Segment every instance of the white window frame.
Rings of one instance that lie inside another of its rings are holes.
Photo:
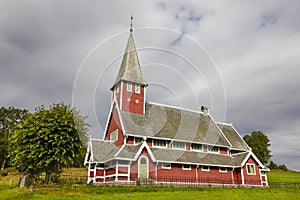
[[[143,159],[143,157],[146,161],[146,178],[150,177],[149,176],[149,160],[147,156],[143,155],[139,158],[138,163],[138,178],[142,178],[139,176],[141,175],[140,172],[141,159]]]
[[[172,148],[175,149],[186,149],[186,143],[185,142],[173,141],[172,144]],[[178,146],[176,148],[174,144],[177,144]],[[181,146],[180,143],[181,144],[183,144],[182,148]]]
[[[201,166],[201,171],[209,172],[210,170],[210,166]],[[207,169],[202,168],[204,167],[207,167]]]
[[[156,139],[152,139],[152,146],[154,147],[163,148],[167,148],[167,141],[166,140]],[[159,145],[155,145],[155,141],[165,141],[166,145],[164,146]]]
[[[256,173],[255,164],[249,163],[247,163],[246,166],[247,175],[256,175]],[[253,173],[249,172],[248,167],[249,166],[253,166]]]
[[[212,153],[220,153],[220,148],[217,146],[208,146],[208,151]],[[212,151],[213,148],[217,148],[219,150],[217,151]]]
[[[191,165],[186,164],[182,164],[182,170],[191,170]],[[189,166],[189,168],[185,168],[185,166]]]
[[[126,85],[127,87],[126,86],[127,92],[132,92],[132,83],[128,82],[127,83]]]
[[[114,131],[110,133],[110,141],[114,142],[118,140],[118,129],[114,130]]]
[[[171,169],[171,163],[162,163],[161,165],[162,169]]]
[[[203,145],[201,144],[192,143],[190,147],[192,149],[190,150],[197,151],[203,151]],[[200,145],[201,147],[201,149],[195,149],[191,147],[194,145]]]
[[[223,173],[227,173],[227,168],[225,167],[219,167],[219,172]],[[224,169],[226,170],[223,170]]]
[[[143,138],[139,137],[134,137],[134,144],[139,144],[143,142]],[[141,142],[137,142],[136,139],[141,139]]]
[[[135,87],[135,92],[136,94],[140,94],[141,90],[141,89],[140,85],[136,84]]]

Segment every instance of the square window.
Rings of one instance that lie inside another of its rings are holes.
[[[210,171],[210,167],[208,166],[202,166],[201,169],[203,171]]]
[[[183,164],[182,167],[183,170],[191,170],[191,165]]]
[[[162,163],[162,169],[171,169],[171,163]]]
[[[246,165],[247,169],[247,174],[251,175],[255,175],[256,174],[255,169],[255,165],[253,164],[248,164]]]
[[[209,152],[214,152],[218,153],[219,151],[219,147],[213,146],[208,146]]]
[[[153,142],[153,146],[158,147],[166,147],[166,143],[167,145],[166,140],[160,140],[154,139]]]
[[[128,81],[127,86],[127,92],[132,92],[132,83],[129,83]]]
[[[143,141],[143,139],[138,137],[135,137],[134,139],[134,143],[137,144],[144,142]]]
[[[135,85],[135,92],[136,94],[140,94],[140,85]]]
[[[182,149],[186,149],[186,144],[183,142],[178,142],[174,141],[173,144],[173,148]]]
[[[227,168],[225,167],[219,167],[219,172],[226,173],[227,172]]]
[[[202,145],[200,144],[191,144],[191,149],[193,150],[202,151]]]
[[[111,133],[110,136],[110,141],[114,141],[113,142],[118,140],[118,129],[117,129]]]

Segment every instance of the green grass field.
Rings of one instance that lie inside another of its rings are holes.
[[[0,189],[0,199],[54,199],[62,199],[66,200],[71,199],[113,199],[156,199],[201,199],[206,200],[211,199],[215,199],[245,200],[262,199],[266,200],[271,199],[289,200],[300,199],[300,189],[256,188],[217,188],[195,187],[154,187],[144,186],[132,187],[120,186],[116,187],[108,186],[110,187],[89,186],[91,187],[81,186],[76,187],[68,186],[53,187],[31,188],[25,188],[19,189],[15,187],[1,186]]]
[[[7,176],[0,176],[0,200],[9,199],[53,199],[64,200],[73,199],[89,199],[93,200],[102,199],[164,199],[213,199],[215,200],[220,199],[224,200],[228,199],[232,200],[239,199],[247,200],[260,199],[269,200],[278,199],[283,200],[298,199],[300,200],[300,191],[299,187],[293,188],[221,188],[199,187],[162,187],[140,186],[136,186],[132,187],[128,186],[74,186],[67,185],[53,186],[37,186],[26,188],[17,188],[19,175],[15,173],[12,173]],[[269,177],[270,182],[300,182],[300,173],[292,172],[270,172],[268,177]],[[71,173],[83,173],[83,170],[74,169]]]
[[[291,171],[287,172],[279,171],[271,171],[269,172],[268,173],[268,177],[269,183],[280,182],[300,182],[300,172],[295,172]]]

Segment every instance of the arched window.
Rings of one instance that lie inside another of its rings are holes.
[[[138,178],[148,178],[148,158],[145,156],[141,156],[139,159],[138,164],[139,162],[138,169]]]

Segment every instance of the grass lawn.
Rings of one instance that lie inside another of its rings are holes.
[[[0,186],[0,199],[63,199],[71,200],[82,199],[89,199],[93,200],[102,199],[157,199],[201,199],[205,200],[212,199],[216,200],[219,199],[242,200],[265,199],[263,200],[274,199],[286,200],[295,199],[300,199],[300,189],[256,188],[224,188],[188,187],[156,187],[142,186],[132,187],[120,186],[116,187],[108,186],[110,187],[102,186],[88,186],[90,187],[82,186],[75,187],[69,186],[52,187],[30,188],[25,188],[19,189],[15,187],[7,186]]]
[[[300,182],[300,172],[295,172],[291,171],[287,172],[281,171],[269,171],[267,177],[268,175],[268,179],[269,183],[278,182]]]
[[[20,176],[17,172],[13,172],[6,176],[0,176],[0,200],[9,199],[48,199],[59,200],[68,199],[72,200],[81,199],[89,199],[93,200],[102,199],[156,199],[200,199],[207,200],[212,199],[216,200],[220,199],[224,200],[228,199],[233,200],[237,199],[240,200],[260,199],[267,200],[271,199],[290,200],[300,199],[300,189],[299,188],[220,188],[198,187],[162,187],[140,186],[77,186],[64,185],[54,186],[37,186],[26,188],[17,188],[18,182]],[[300,182],[300,172],[281,172],[275,171],[268,174],[269,183],[276,182]],[[70,173],[75,175],[78,174],[83,175],[86,173],[84,169],[68,169],[68,174]]]

